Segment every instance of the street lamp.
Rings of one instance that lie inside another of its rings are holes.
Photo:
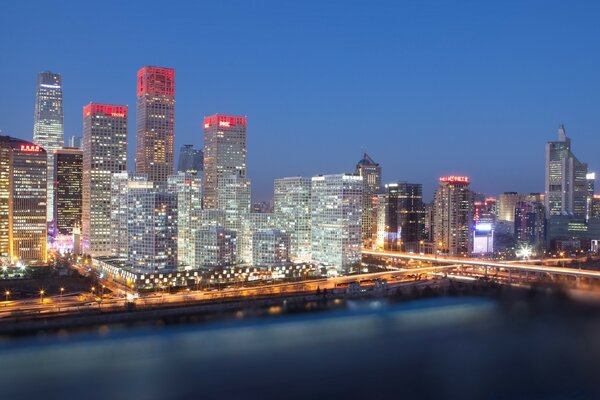
[[[60,290],[60,300],[62,303],[62,297],[65,289],[63,288],[65,287],[61,287]]]
[[[92,285],[91,290],[92,299],[93,301],[95,297],[94,295],[95,287],[93,286]]]
[[[8,302],[9,297],[11,293],[9,290],[6,290],[4,294],[5,294],[6,301]]]
[[[45,293],[45,292],[42,288],[42,291],[41,289],[39,293],[40,295],[40,302],[43,303],[43,296]]]

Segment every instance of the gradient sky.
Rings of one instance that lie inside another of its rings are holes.
[[[274,177],[352,172],[364,149],[383,167],[384,182],[403,180],[422,183],[429,199],[441,174],[466,174],[472,178],[472,189],[492,195],[505,191],[531,192],[544,190],[544,142],[555,138],[558,124],[564,122],[578,158],[600,173],[600,1],[363,1],[116,1],[12,1],[2,5],[0,16],[0,73],[4,81],[0,98],[0,129],[6,134],[31,140],[32,134],[36,73],[49,69],[63,74],[66,136],[81,134],[82,106],[91,101],[130,105],[129,130],[130,166],[135,148],[135,97],[136,71],[145,64],[176,68],[176,149],[185,143],[202,146],[202,117],[216,112],[248,116],[248,175],[252,179],[254,200],[271,199]]]

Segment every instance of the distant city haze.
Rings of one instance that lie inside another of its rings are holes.
[[[32,141],[37,73],[51,71],[62,74],[65,138],[82,135],[82,107],[90,102],[128,105],[128,169],[134,170],[136,122],[136,72],[145,65],[165,66],[176,70],[175,164],[182,144],[203,148],[203,117],[216,114],[247,116],[247,175],[252,181],[253,201],[272,199],[274,178],[352,172],[365,151],[383,168],[382,184],[401,181],[422,183],[425,200],[430,200],[441,175],[469,175],[472,190],[494,196],[506,191],[524,193],[544,191],[545,142],[555,139],[559,123],[564,123],[576,157],[588,163],[589,171],[600,171],[598,151],[600,147],[600,2],[579,3],[544,1],[488,3],[467,1],[447,2],[326,2],[191,2],[172,7],[158,1],[146,1],[143,8],[136,3],[107,0],[100,6],[87,2],[55,2],[51,9],[26,2],[8,2],[3,8],[0,73],[5,77],[0,98],[0,128],[4,134]]]

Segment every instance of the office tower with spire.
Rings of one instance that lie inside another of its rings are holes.
[[[47,183],[47,152],[40,146],[27,141],[7,136],[0,136],[0,259],[5,257],[13,262],[20,261],[26,264],[44,264],[47,260],[47,232],[46,211]]]
[[[197,176],[199,172],[203,171],[203,151],[199,149],[195,149],[192,144],[185,144],[180,148],[178,165],[177,172],[182,172],[189,173]]]
[[[83,162],[82,209],[82,251],[86,254],[97,256],[107,256],[111,254],[111,180],[113,174],[127,171],[127,120],[128,110],[126,106],[91,103],[83,108]]]
[[[473,194],[468,188],[470,181],[468,177],[464,176],[446,176],[439,178],[439,186],[434,195],[433,214],[433,235],[436,249],[441,252],[453,255],[468,255],[472,248],[473,214],[474,207]]]
[[[346,174],[337,174],[333,175],[322,175],[313,177],[311,181],[311,247],[312,261],[335,269],[339,273],[355,268],[360,264],[362,239],[361,230],[362,225],[363,181],[361,176]]]
[[[371,247],[376,233],[376,225],[377,220],[376,215],[377,209],[375,205],[381,185],[381,175],[382,171],[380,166],[365,152],[362,159],[356,164],[356,174],[362,177],[364,186],[363,191],[362,235],[363,245],[366,247]]]
[[[33,138],[33,142],[46,150],[48,162],[47,161],[48,175],[47,182],[48,186],[47,207],[47,221],[51,221],[54,215],[53,210],[53,197],[54,193],[53,186],[53,170],[54,164],[53,155],[53,151],[64,147],[64,127],[63,100],[62,79],[60,74],[48,71],[44,71],[39,73],[37,77],[34,121]]]
[[[137,76],[136,142],[136,174],[145,174],[151,182],[166,182],[168,177],[174,173],[174,136],[175,114],[175,69],[150,66],[145,66],[138,71]]]
[[[212,209],[220,208],[218,202],[218,188],[220,179],[234,175],[244,178],[246,174],[246,156],[247,152],[246,139],[246,128],[247,124],[246,117],[216,114],[204,118],[204,175],[203,208]]]
[[[564,125],[560,125],[558,132],[558,140],[548,142],[546,146],[545,198],[546,217],[566,215],[582,219],[586,217],[588,191],[586,176],[587,172],[587,164],[579,161],[572,152],[571,141],[566,135]]]

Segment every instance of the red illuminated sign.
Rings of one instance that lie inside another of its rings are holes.
[[[463,176],[445,176],[439,178],[439,181],[443,183],[469,183],[470,181],[469,177]]]
[[[216,125],[220,127],[233,127],[239,125],[246,126],[246,117],[237,116],[233,116],[214,114],[216,115],[205,117],[204,120],[204,128],[207,129],[212,126]]]
[[[20,151],[27,152],[40,152],[41,150],[40,146],[36,145],[20,145]]]
[[[113,117],[126,118],[128,114],[128,106],[90,103],[83,108],[83,118],[87,117],[91,115],[102,114]]]
[[[158,94],[174,96],[175,92],[175,70],[170,68],[157,67],[149,66],[145,66],[138,71],[137,76],[137,95],[140,96],[144,94]]]

